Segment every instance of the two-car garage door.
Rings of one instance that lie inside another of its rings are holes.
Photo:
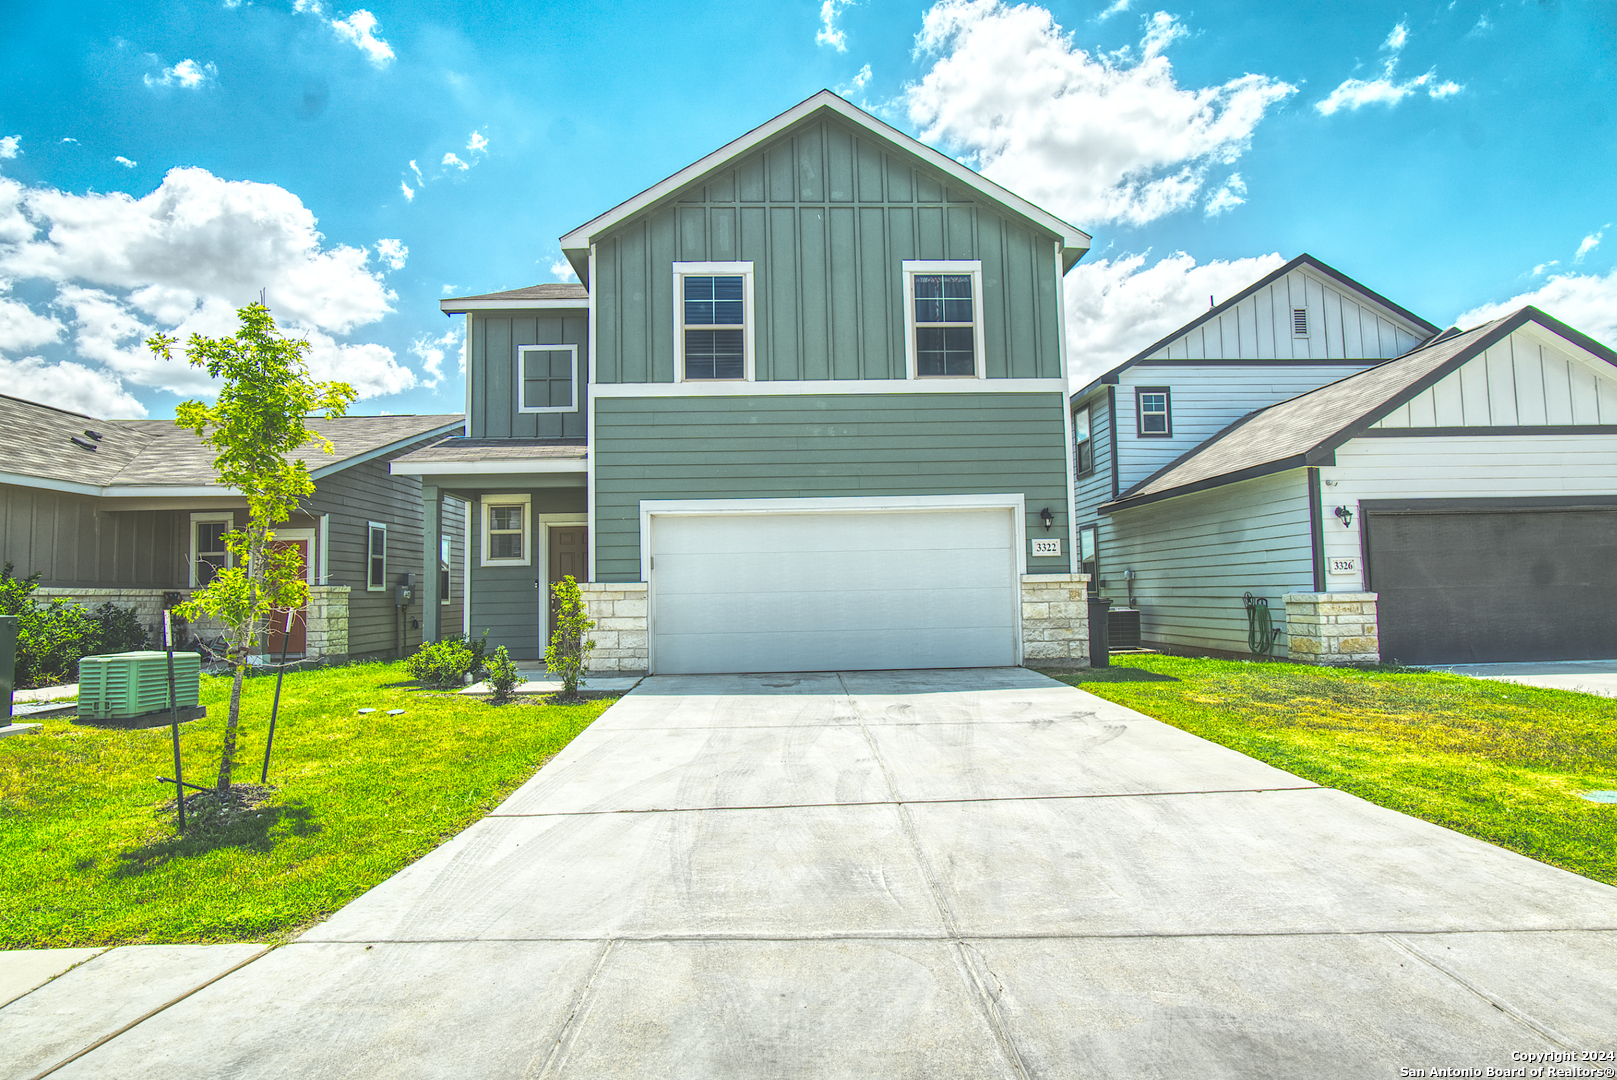
[[[1366,516],[1370,590],[1378,594],[1381,657],[1411,664],[1476,663],[1507,661],[1606,659],[1617,657],[1617,508],[1524,509],[1431,512],[1368,512]]]
[[[784,512],[658,513],[649,516],[651,669],[660,674],[685,673],[837,670],[1015,665],[1016,661],[1017,545],[1014,514],[1008,508],[974,509]]]

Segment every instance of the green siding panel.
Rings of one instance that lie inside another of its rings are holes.
[[[475,438],[586,438],[585,394],[580,393],[578,410],[558,413],[519,413],[516,391],[518,348],[528,345],[577,345],[580,389],[587,380],[588,350],[588,321],[585,311],[574,312],[547,311],[476,313],[470,317],[472,394],[469,436]]]
[[[673,269],[674,261],[749,261],[754,264],[756,377],[762,381],[837,378],[902,378],[905,373],[901,262],[908,259],[980,259],[984,269],[986,369],[990,377],[1059,377],[1056,237],[1000,206],[947,183],[919,159],[895,151],[837,118],[825,118],[782,134],[752,151],[732,168],[716,173],[597,239],[594,293],[599,314],[597,376],[599,382],[673,382]]]
[[[470,635],[486,637],[488,653],[505,644],[512,659],[531,660],[541,658],[539,619],[540,590],[536,584],[549,570],[538,563],[540,514],[584,514],[586,509],[583,490],[525,489],[520,486],[491,487],[485,494],[531,494],[532,527],[528,538],[535,560],[528,566],[481,566],[482,509],[479,502],[473,502],[472,533],[470,537],[472,592]]]
[[[601,581],[640,581],[639,508],[641,500],[1024,493],[1029,537],[1061,537],[1065,553],[1069,542],[1062,398],[1061,394],[935,394],[596,399],[595,478],[596,576]],[[1062,573],[1070,565],[1066,557],[1028,560],[1029,573]],[[1038,520],[1043,507],[1053,510],[1057,526],[1047,534]]]

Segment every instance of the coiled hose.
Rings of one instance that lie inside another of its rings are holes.
[[[1244,594],[1243,599],[1248,621],[1248,641],[1250,653],[1255,660],[1272,657],[1274,644],[1280,632],[1278,628],[1273,628],[1266,598],[1254,597],[1250,592]]]

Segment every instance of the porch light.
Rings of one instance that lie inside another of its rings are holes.
[[[1047,531],[1053,528],[1054,519],[1052,511],[1047,507],[1040,511],[1040,519],[1044,527]]]
[[[1334,511],[1335,515],[1342,523],[1346,527],[1351,527],[1353,515],[1352,510],[1345,506],[1337,506]]]

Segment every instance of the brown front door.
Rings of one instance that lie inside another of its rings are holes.
[[[549,533],[549,560],[547,583],[552,585],[570,574],[576,581],[587,581],[587,529],[582,526],[551,527]],[[547,585],[546,594],[550,597],[545,641],[541,643],[541,651],[548,645],[554,626],[557,604]]]
[[[304,655],[307,649],[307,635],[306,630],[307,606],[294,610],[290,636],[285,634],[287,610],[279,609],[271,613],[269,620],[270,626],[264,635],[265,653],[278,659],[284,650],[289,655]],[[306,540],[271,541],[269,546],[276,549],[294,548],[298,551],[301,564],[307,571],[310,543]]]

